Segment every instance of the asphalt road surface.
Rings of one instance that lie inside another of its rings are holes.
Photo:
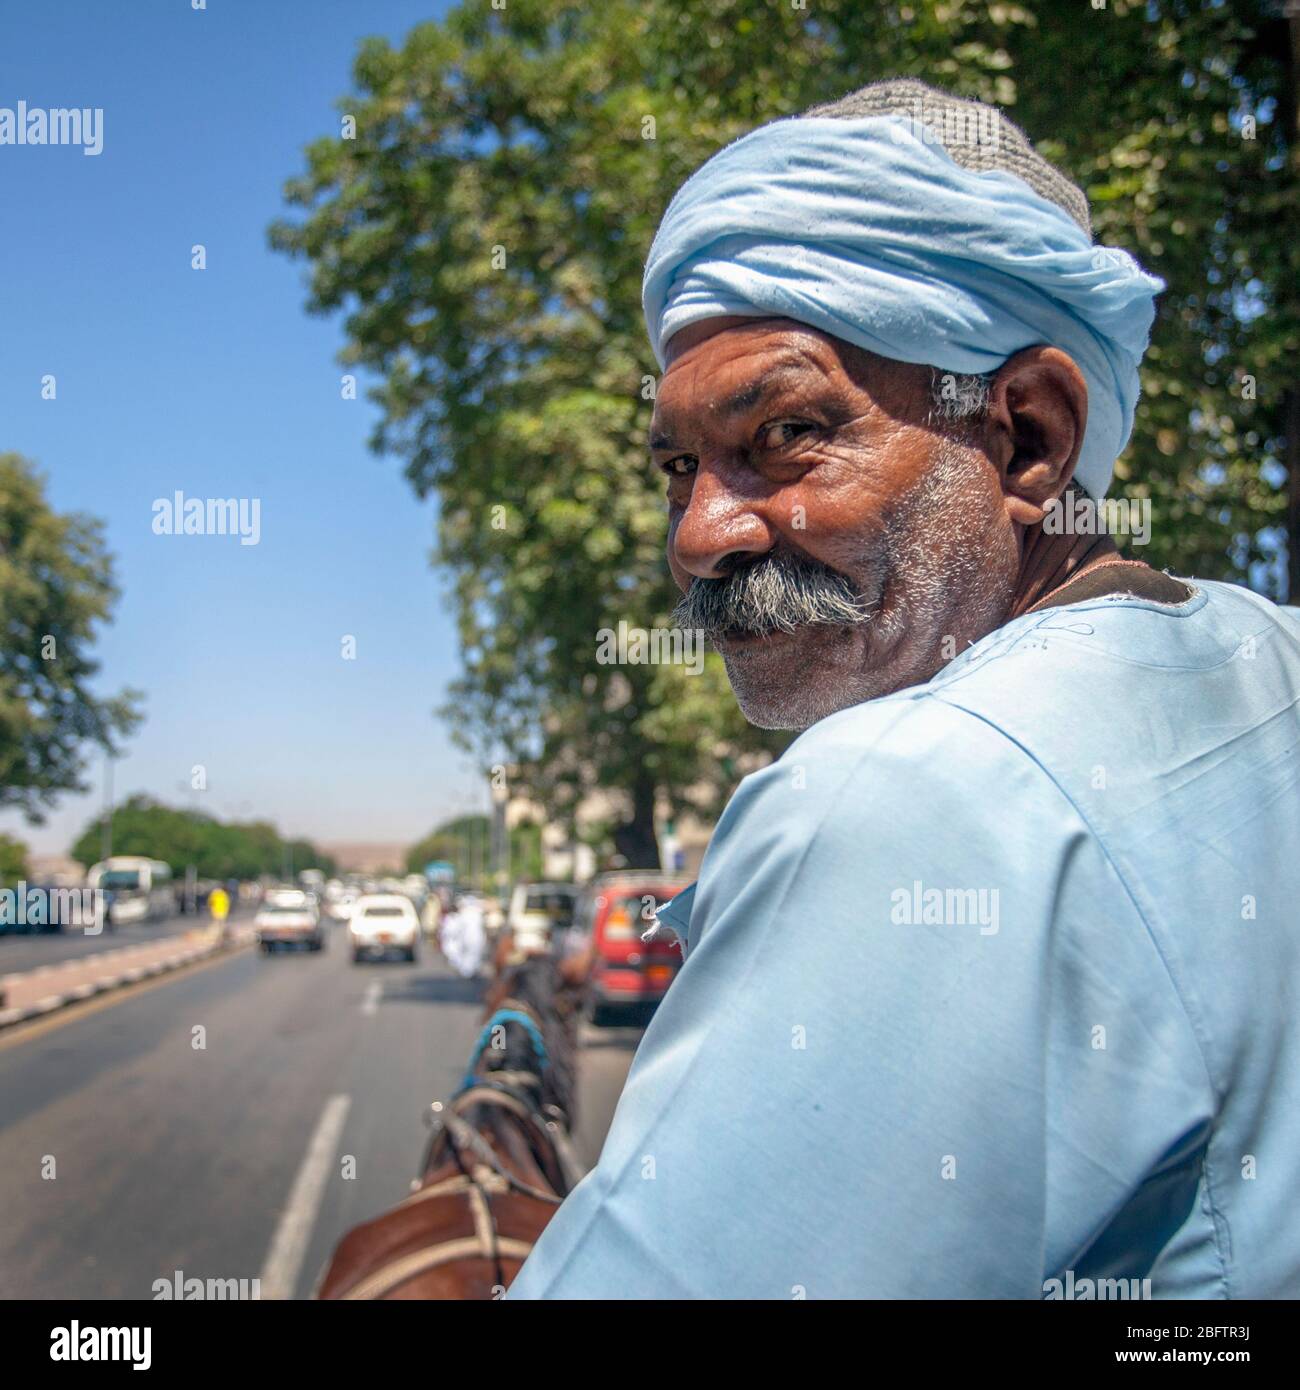
[[[456,979],[435,951],[426,948],[418,964],[353,964],[337,929],[326,952],[261,955],[250,950],[137,989],[72,1017],[53,1017],[26,1034],[0,1038],[0,1297],[151,1299],[155,1281],[175,1277],[262,1280],[261,1297],[309,1297],[340,1233],[403,1197],[423,1153],[425,1108],[455,1091],[474,1038],[483,982]],[[587,1030],[581,1065],[579,1151],[588,1165],[595,1160],[637,1042],[636,1030]]]
[[[70,927],[60,932],[20,933],[9,930],[0,935],[0,975],[24,972],[79,957],[139,944],[182,933],[195,926],[207,926],[211,920],[205,913],[194,915],[176,915],[145,924],[134,924],[105,930],[96,934],[88,934],[82,928]]]

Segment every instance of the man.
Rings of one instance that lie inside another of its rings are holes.
[[[228,944],[231,938],[228,918],[232,903],[232,896],[218,884],[209,894],[207,904],[210,915],[218,930],[218,935],[222,945]]]
[[[482,905],[474,898],[462,896],[443,920],[440,941],[442,952],[463,979],[478,976],[486,946]]]
[[[598,1166],[563,1206],[511,1290],[512,1297],[850,1297],[1297,1296],[1300,1288],[1300,628],[1296,615],[1235,586],[1178,580],[1121,558],[1109,536],[1070,522],[1103,496],[1130,431],[1157,283],[1123,253],[1093,247],[1085,199],[1003,119],[914,82],[874,85],[812,115],[765,126],[717,154],[682,187],[663,219],[645,273],[647,324],[664,366],[650,441],[669,491],[668,563],[684,594],[679,621],[706,629],[721,650],[741,709],[758,725],[806,730],[779,761],[743,781],[718,826],[697,883],[661,914],[687,951],[683,969],[641,1044]]]
[[[229,913],[231,900],[225,889],[219,885],[210,892],[208,899],[208,906],[211,917],[214,921],[223,926]]]

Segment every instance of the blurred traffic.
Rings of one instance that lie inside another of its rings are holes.
[[[654,935],[655,912],[689,877],[674,871],[611,869],[579,881],[503,877],[484,859],[473,876],[444,861],[407,874],[304,869],[291,875],[212,879],[148,854],[108,855],[78,873],[68,865],[26,883],[28,900],[47,894],[50,920],[0,921],[0,1110],[0,1183],[10,1220],[0,1238],[0,1296],[148,1297],[160,1271],[206,1270],[241,1281],[259,1297],[307,1298],[315,1293],[336,1243],[357,1224],[377,1219],[403,1196],[417,1166],[431,1101],[458,1094],[493,982],[510,978],[524,962],[552,959],[580,986],[571,1162],[578,1173],[595,1162],[637,1041],[681,963],[674,942]],[[345,1180],[321,1182],[304,1208],[303,1176],[324,1144]],[[55,910],[76,892],[90,892],[102,906],[99,928]],[[33,1147],[57,1164],[58,1183],[45,1182],[27,1158]]]

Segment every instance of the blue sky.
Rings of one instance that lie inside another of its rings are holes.
[[[486,801],[477,779],[432,712],[459,665],[444,583],[428,566],[436,513],[401,480],[399,463],[365,448],[374,408],[340,399],[341,322],[304,313],[306,267],[267,250],[266,225],[283,211],[282,182],[302,169],[304,144],[339,127],[334,102],[348,91],[357,40],[374,32],[397,38],[447,5],[399,0],[210,0],[204,12],[184,0],[61,0],[0,9],[0,107],[103,107],[103,152],[0,144],[0,450],[24,453],[44,470],[55,507],[101,517],[123,592],[114,623],[100,637],[101,689],[141,688],[147,716],[115,773],[119,796],[139,791],[227,816],[269,816],[285,831],[326,840],[412,840],[442,817]],[[234,537],[154,535],[153,502],[180,490],[188,496],[260,498],[261,543],[243,547]],[[43,829],[5,813],[0,825],[39,852],[62,852],[100,805],[100,792],[64,798]],[[188,790],[193,765],[207,767],[208,791]],[[206,246],[207,269],[191,270],[191,246]],[[41,378],[55,375],[57,400],[41,399]],[[343,635],[356,636],[357,660],[341,658]]]

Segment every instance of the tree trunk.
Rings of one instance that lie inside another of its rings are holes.
[[[615,829],[613,837],[617,853],[625,859],[627,867],[635,869],[658,869],[660,861],[654,821],[656,787],[652,779],[640,777],[631,789],[633,810],[631,818]]]

